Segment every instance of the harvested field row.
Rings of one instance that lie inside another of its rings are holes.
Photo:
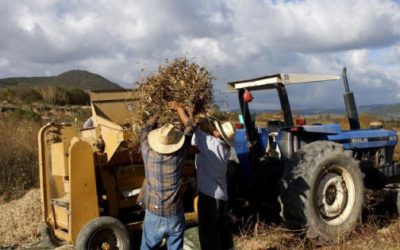
[[[348,239],[337,239],[336,241],[324,244],[318,243],[314,241],[303,239],[298,236],[298,232],[291,231],[277,226],[262,226],[256,230],[244,232],[235,237],[235,248],[242,250],[278,249],[324,249],[328,250],[341,249],[399,249],[400,243],[399,233],[400,229],[400,219],[393,219],[388,226],[384,228],[380,228],[373,224],[366,224],[358,227],[356,231],[351,234]]]
[[[400,230],[400,219],[387,211],[370,211],[376,214],[370,214],[368,220],[361,225],[346,239],[337,239],[337,241],[323,244],[310,240],[303,239],[299,236],[300,232],[292,231],[279,226],[269,226],[258,224],[251,228],[243,226],[234,237],[236,249],[250,250],[267,249],[304,249],[304,248],[317,249],[397,249],[400,244],[400,239],[397,234]],[[40,199],[39,190],[35,189],[30,191],[21,199],[0,205],[0,236],[0,248],[24,246],[37,242],[39,238],[37,229],[41,220],[40,213]]]
[[[20,199],[11,201],[11,202],[0,205],[0,247],[13,246],[19,246],[35,242],[39,239],[38,228],[41,221],[40,204],[40,194],[38,189],[33,189]]]

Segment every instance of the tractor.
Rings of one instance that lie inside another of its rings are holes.
[[[400,174],[399,165],[393,161],[394,149],[397,143],[397,132],[383,128],[382,123],[375,122],[368,128],[361,128],[353,93],[350,91],[345,67],[341,75],[279,74],[228,83],[228,87],[238,94],[242,120],[241,129],[238,125],[235,146],[240,175],[247,178],[247,189],[249,194],[254,194],[254,190],[259,189],[256,196],[266,197],[248,197],[257,206],[270,206],[274,202],[280,204],[279,211],[284,221],[290,228],[301,229],[306,237],[333,240],[350,232],[360,220],[364,201],[364,189],[396,188]],[[340,124],[306,124],[304,119],[294,122],[286,87],[293,84],[327,81],[336,81],[342,78],[345,87],[344,101],[350,129],[346,130],[342,129]],[[282,121],[272,121],[262,128],[256,127],[248,106],[252,99],[251,91],[276,89],[280,100]],[[266,196],[276,194],[274,201]],[[264,182],[264,186],[259,183]]]

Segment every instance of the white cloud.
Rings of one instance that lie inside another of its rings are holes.
[[[6,67],[10,64],[7,58],[1,57],[0,58],[0,68],[2,68]]]
[[[139,78],[151,73],[164,59],[185,56],[193,58],[213,71],[216,77],[216,95],[221,101],[236,105],[233,97],[224,97],[225,83],[234,80],[255,77],[282,71],[300,73],[340,73],[343,66],[348,66],[351,85],[360,103],[377,102],[398,102],[400,98],[400,77],[400,4],[390,0],[305,0],[301,1],[265,0],[184,1],[172,0],[165,1],[145,0],[132,1],[46,0],[18,1],[4,0],[0,2],[0,56],[0,77],[44,75],[49,72],[56,74],[72,69],[80,68],[97,73],[128,87]],[[293,103],[302,106],[312,103],[319,105],[337,105],[337,99],[332,96],[339,96],[343,89],[333,84],[292,89]]]
[[[223,46],[220,41],[214,39],[206,38],[194,38],[192,39],[183,37],[177,42],[180,48],[182,54],[188,53],[194,56],[199,56],[202,60],[207,62],[222,63],[228,63],[235,58],[228,57],[230,56],[225,53]]]
[[[350,52],[349,53],[349,63],[350,63],[356,67],[361,67],[368,63],[369,63],[369,51],[365,49],[361,50],[354,50]]]

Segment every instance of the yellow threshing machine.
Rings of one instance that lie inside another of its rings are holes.
[[[91,98],[93,127],[83,129],[73,124],[60,124],[50,123],[41,128],[38,137],[39,151],[40,186],[42,202],[42,214],[44,222],[53,236],[59,241],[76,245],[76,249],[129,249],[131,242],[141,240],[133,237],[128,231],[141,228],[144,212],[142,208],[137,205],[136,201],[144,179],[144,170],[138,146],[133,147],[136,143],[131,142],[133,129],[136,125],[131,119],[130,110],[135,108],[136,101],[135,92],[122,90],[113,91],[91,91]],[[195,205],[195,190],[193,186],[194,166],[193,157],[189,157],[183,168],[183,179],[186,189],[184,197],[186,223],[195,222],[197,215]]]

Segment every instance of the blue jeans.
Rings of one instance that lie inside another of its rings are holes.
[[[167,238],[167,242],[168,250],[178,250],[183,249],[183,240],[185,224],[184,212],[182,208],[178,214],[178,215],[170,217],[164,217],[156,215],[146,209],[145,213],[145,217],[143,225],[142,239],[141,244],[141,250],[159,249],[163,238]]]

